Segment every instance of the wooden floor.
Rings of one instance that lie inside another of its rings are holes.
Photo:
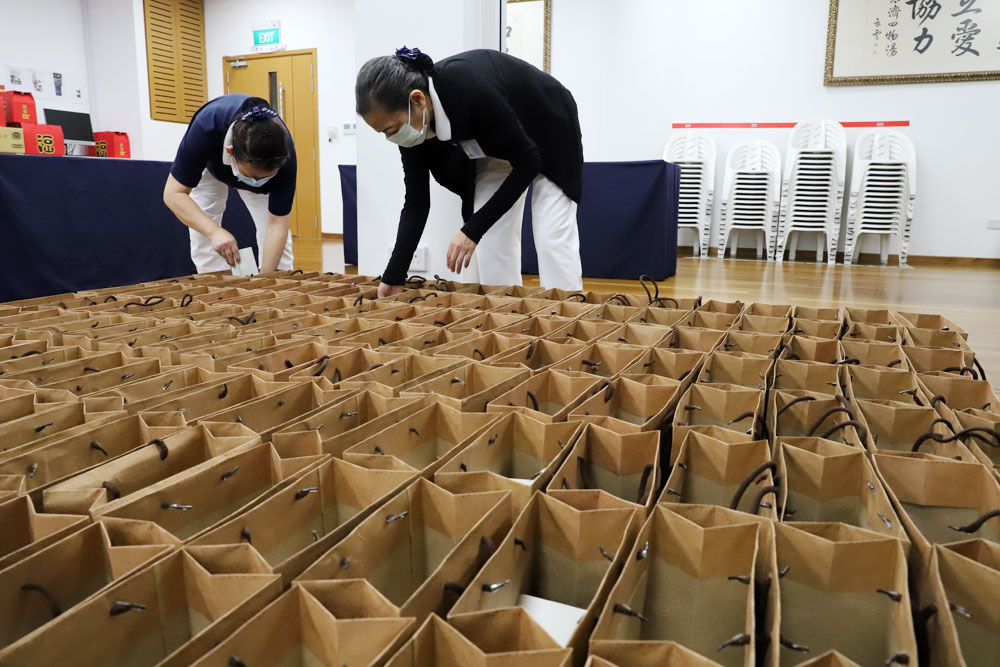
[[[680,258],[678,262],[677,275],[661,284],[661,295],[707,298],[830,307],[843,305],[942,314],[969,331],[969,342],[993,383],[1000,386],[1000,269],[950,266],[922,266],[906,268],[863,265],[846,266],[799,262],[778,263],[752,260]],[[642,293],[642,289],[636,281],[585,279],[585,288],[605,292]],[[525,275],[525,285],[538,285],[538,277]]]

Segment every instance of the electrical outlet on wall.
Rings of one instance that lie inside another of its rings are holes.
[[[993,218],[987,220],[987,229],[996,230],[1000,230],[1000,218]]]
[[[408,272],[411,274],[422,272],[427,270],[427,250],[426,246],[418,246],[414,253],[408,268]],[[393,246],[389,246],[387,252],[387,259],[392,256]]]

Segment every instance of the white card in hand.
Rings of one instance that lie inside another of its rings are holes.
[[[259,273],[257,263],[251,247],[239,249],[240,262],[232,267],[232,275],[242,277],[257,275]]]

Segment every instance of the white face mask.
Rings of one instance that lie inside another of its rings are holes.
[[[427,130],[426,107],[422,110],[422,129],[418,132],[409,122],[412,116],[412,107],[408,105],[408,123],[403,125],[397,132],[386,138],[391,142],[405,148],[411,148],[421,144],[425,141]]]
[[[247,185],[253,187],[261,187],[271,179],[274,175],[269,176],[259,179],[253,179],[242,174],[237,168],[235,160],[232,161],[231,166],[233,174],[238,180]]]

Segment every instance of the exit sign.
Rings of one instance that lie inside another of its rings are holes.
[[[267,29],[253,30],[253,44],[256,46],[265,46],[276,45],[280,43],[280,28],[267,28]]]

